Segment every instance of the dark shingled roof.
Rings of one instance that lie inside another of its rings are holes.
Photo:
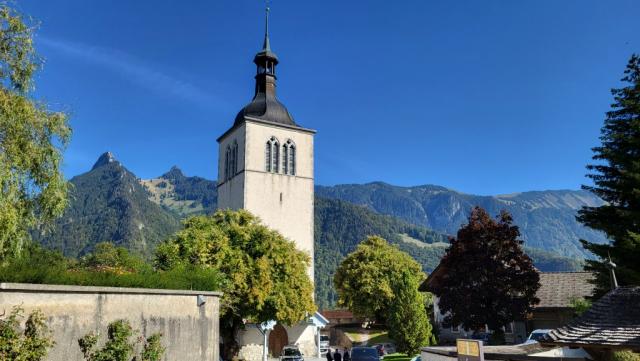
[[[585,298],[592,296],[595,286],[590,282],[594,277],[591,272],[542,272],[540,275],[540,282],[541,286],[535,296],[540,299],[540,303],[534,307],[539,308],[566,308],[571,307],[571,300]]]
[[[297,125],[285,106],[272,94],[265,94],[264,92],[260,92],[255,95],[254,99],[239,112],[236,117],[234,122],[234,126],[240,125],[245,121],[245,117],[254,118],[274,123],[287,125],[290,126],[297,126]]]
[[[589,310],[566,326],[552,330],[541,343],[565,346],[601,347],[623,349],[640,349],[640,287],[619,287],[595,302]]]

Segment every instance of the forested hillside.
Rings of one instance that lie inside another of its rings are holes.
[[[104,153],[97,161],[90,171],[70,179],[71,186],[69,197],[70,202],[64,214],[49,231],[34,236],[48,247],[62,250],[66,256],[76,257],[91,251],[98,242],[109,241],[148,257],[152,253],[157,243],[179,228],[179,218],[172,213],[168,212],[149,199],[149,194],[134,174],[129,171],[109,153]]]
[[[446,247],[446,237],[419,226],[411,225],[393,217],[377,214],[368,209],[341,201],[333,199],[316,198],[315,207],[315,263],[316,302],[320,308],[332,307],[335,303],[337,296],[333,287],[333,276],[338,265],[346,255],[354,250],[359,243],[369,235],[379,235],[410,254],[421,264],[426,272],[431,271],[438,263],[440,258]]]
[[[601,243],[606,242],[605,236],[578,223],[575,218],[578,210],[584,206],[598,206],[604,202],[589,192],[580,190],[536,191],[496,196],[480,196],[460,193],[440,186],[430,185],[411,187],[399,187],[380,182],[360,185],[356,184],[327,187],[320,186],[316,187],[316,196],[339,199],[352,203],[365,206],[379,213],[398,217],[408,222],[420,225],[447,234],[454,234],[466,220],[472,207],[478,205],[484,208],[491,214],[496,215],[503,209],[511,213],[522,234],[522,238],[527,246],[554,252],[558,254],[573,257],[589,256],[578,240],[583,239]]]

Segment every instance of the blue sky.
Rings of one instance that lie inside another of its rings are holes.
[[[640,51],[640,2],[636,0],[429,1],[327,0],[322,2],[273,0],[271,28],[272,47],[280,58],[278,94],[300,125],[316,129],[316,176],[318,184],[359,183],[379,180],[400,185],[438,184],[469,193],[494,194],[546,189],[577,189],[583,182],[591,147],[597,146],[600,126],[611,101],[609,89],[618,85],[630,54]],[[87,171],[101,153],[108,150],[141,178],[156,177],[176,164],[188,175],[216,178],[217,145],[215,139],[231,125],[237,112],[253,97],[254,56],[262,44],[264,1],[255,0],[209,0],[205,1],[131,0],[92,1],[80,0],[20,0],[18,8],[41,22],[35,44],[47,62],[37,78],[36,97],[47,101],[53,109],[69,111],[75,135],[65,157],[65,174],[69,177]]]

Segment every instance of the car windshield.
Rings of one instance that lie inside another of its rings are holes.
[[[372,348],[354,348],[352,351],[352,356],[353,358],[364,357],[362,358],[369,357],[378,358],[378,355],[376,349]]]
[[[284,356],[299,356],[301,355],[299,350],[298,349],[290,348],[286,348],[288,349],[284,349]]]
[[[321,341],[329,341],[329,336],[323,335],[321,335],[320,338]]]

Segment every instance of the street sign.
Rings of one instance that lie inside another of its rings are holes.
[[[479,340],[457,339],[456,342],[458,358],[458,361],[484,361],[483,342]]]

